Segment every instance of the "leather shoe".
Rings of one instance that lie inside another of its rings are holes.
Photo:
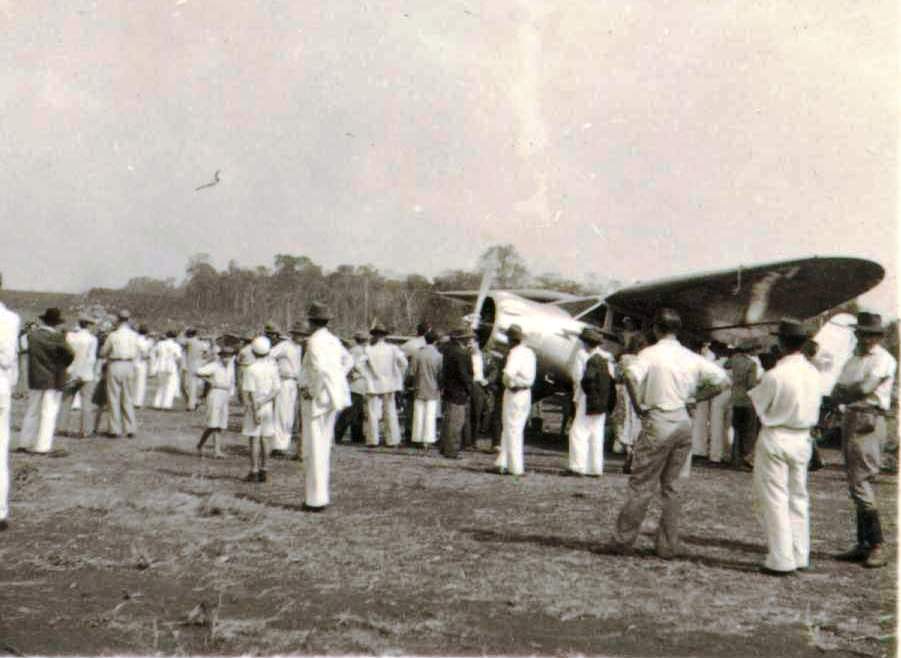
[[[260,482],[267,482],[268,476],[267,470],[261,469],[257,475],[257,481]]]
[[[327,506],[313,506],[306,504],[308,503],[303,503],[302,508],[303,511],[314,513],[320,513],[326,510]]]
[[[869,550],[862,546],[858,545],[848,551],[835,555],[834,559],[839,561],[856,562],[861,562],[867,559],[869,555]]]
[[[0,520],[0,531],[5,531],[5,530],[9,529],[9,524],[7,520],[3,519],[4,520]]]
[[[759,569],[760,573],[771,576],[780,577],[786,577],[795,574],[795,570],[784,571],[772,569],[762,565]]]
[[[883,567],[887,564],[888,560],[881,545],[874,545],[862,565],[866,568],[878,568]]]
[[[250,472],[243,478],[245,482],[255,482],[259,481],[259,474],[256,472]]]

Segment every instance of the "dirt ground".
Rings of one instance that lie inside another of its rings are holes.
[[[238,434],[228,434],[226,460],[199,459],[192,449],[203,426],[203,413],[142,411],[137,439],[56,439],[69,455],[55,458],[14,453],[11,527],[0,538],[0,654],[352,654],[714,656],[874,656],[895,654],[896,595],[896,475],[883,475],[878,486],[893,558],[890,567],[875,571],[834,561],[830,556],[852,544],[852,515],[837,451],[824,451],[829,467],[810,476],[813,572],[777,579],[756,572],[765,552],[763,535],[750,507],[750,473],[697,465],[684,487],[683,532],[689,555],[669,562],[656,558],[650,550],[660,508],[653,506],[634,558],[607,553],[613,524],[626,492],[620,457],[609,456],[603,478],[561,477],[566,452],[548,435],[531,440],[526,452],[526,478],[490,475],[491,455],[472,451],[455,461],[405,448],[368,450],[358,445],[338,444],[333,453],[332,506],[322,515],[302,511],[303,479],[298,462],[274,461],[268,484],[246,484],[247,450]],[[12,425],[19,427],[23,403],[17,401]]]

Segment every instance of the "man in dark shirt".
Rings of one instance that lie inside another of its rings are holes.
[[[458,459],[462,441],[462,434],[473,384],[472,358],[464,347],[465,343],[473,335],[468,327],[452,330],[450,335],[451,339],[443,354],[443,361],[440,378],[444,408],[444,414],[441,435],[441,454],[448,458]]]

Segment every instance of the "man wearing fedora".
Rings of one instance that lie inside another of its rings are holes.
[[[441,434],[441,454],[446,458],[457,459],[462,446],[463,431],[466,420],[473,382],[472,360],[464,345],[473,336],[470,328],[465,325],[450,331],[450,340],[443,352],[439,380],[444,404]]]
[[[18,442],[19,449],[39,454],[51,453],[56,421],[66,380],[66,369],[74,358],[74,353],[65,340],[65,335],[57,329],[64,322],[59,308],[50,307],[39,317],[40,323],[28,334],[29,356],[28,362],[29,390],[28,404]]]
[[[9,506],[8,508],[10,476],[9,465],[10,431],[10,418],[12,395],[18,376],[18,346],[21,321],[19,316],[0,302],[0,531],[6,530],[8,526]],[[2,287],[2,276],[0,276],[0,287]]]
[[[849,551],[837,556],[841,560],[862,562],[866,567],[879,568],[888,562],[883,548],[884,538],[875,493],[872,483],[879,472],[881,443],[886,439],[886,413],[890,408],[897,367],[896,359],[880,344],[885,332],[880,315],[861,311],[857,317],[855,353],[844,366],[832,395],[833,402],[846,405],[842,428],[842,444],[850,495],[855,505],[857,520],[857,545]]]
[[[101,348],[100,357],[107,360],[107,390],[110,409],[110,419],[111,435],[118,437],[126,436],[133,437],[136,431],[136,419],[134,406],[135,362],[140,355],[139,336],[130,326],[130,314],[126,309],[118,313],[118,326],[106,339]]]
[[[415,445],[426,449],[437,442],[436,426],[440,394],[439,379],[444,358],[434,345],[436,336],[430,329],[424,336],[425,346],[418,350],[413,356],[410,369],[413,386],[414,399],[413,404],[413,420],[411,442]]]
[[[727,379],[725,371],[714,363],[681,345],[676,336],[682,325],[681,316],[673,309],[660,307],[654,315],[653,330],[658,342],[643,349],[624,369],[623,377],[629,395],[642,421],[642,430],[635,443],[626,500],[617,519],[614,537],[614,550],[619,553],[631,553],[649,505],[659,486],[662,498],[662,514],[656,537],[656,553],[660,558],[670,559],[680,553],[679,520],[681,508],[678,487],[681,471],[692,448],[692,428],[686,405],[693,400],[699,402],[713,397],[721,391]]]
[[[762,426],[755,444],[753,479],[753,502],[766,534],[768,549],[762,572],[773,575],[784,575],[809,568],[809,498],[807,490],[807,472],[813,444],[811,429],[818,422],[821,399],[820,374],[801,351],[811,335],[809,329],[799,321],[782,320],[776,333],[783,355],[772,369],[766,372],[759,384],[747,392]]]
[[[368,427],[367,446],[378,446],[380,441],[380,422],[384,416],[387,422],[386,445],[392,447],[400,446],[401,437],[395,397],[403,388],[404,377],[408,364],[407,359],[400,348],[385,341],[388,331],[379,321],[370,330],[374,342],[366,347],[367,403]]]
[[[61,435],[67,435],[69,431],[69,417],[73,400],[79,392],[81,398],[80,421],[77,436],[85,438],[89,429],[93,427],[93,420],[91,416],[91,402],[93,395],[98,346],[98,340],[90,330],[91,326],[95,324],[93,318],[83,314],[79,317],[77,329],[66,333],[66,341],[74,352],[74,359],[67,369],[67,382],[62,399],[58,425]]]
[[[518,476],[524,474],[524,432],[531,408],[531,390],[536,374],[536,355],[530,348],[523,344],[524,334],[520,325],[513,324],[507,329],[506,334],[510,348],[502,373],[504,389],[502,405],[502,429],[500,450],[495,462],[495,467],[500,474],[510,474]]]
[[[304,508],[312,512],[323,511],[330,503],[330,464],[337,414],[352,404],[347,377],[354,365],[354,360],[338,338],[326,328],[332,316],[327,306],[313,302],[308,311],[308,319],[313,331],[308,340],[302,366],[302,384],[301,395],[305,402],[303,411],[302,452],[303,456],[305,496]]]
[[[364,365],[366,356],[366,346],[370,340],[367,333],[363,331],[356,331],[353,337],[355,343],[349,351],[354,364],[348,375],[351,399],[351,406],[341,411],[336,422],[335,437],[336,441],[341,441],[349,426],[352,443],[364,443],[364,431],[365,399],[367,388]]]
[[[581,344],[575,353],[570,368],[570,374],[573,384],[573,398],[575,406],[575,413],[569,430],[569,447],[568,472],[577,475],[600,476],[603,472],[605,422],[607,410],[606,405],[610,395],[609,388],[614,380],[613,355],[601,348],[602,336],[597,330],[591,327],[584,327],[579,337]],[[588,382],[588,391],[583,383],[586,373],[586,365],[597,356],[596,362],[603,360],[604,372],[599,372],[594,368]],[[589,409],[587,392],[603,396],[603,410],[600,414],[593,403]],[[595,391],[602,386],[606,382],[607,389],[603,391]]]

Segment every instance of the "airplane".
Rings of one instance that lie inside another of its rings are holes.
[[[683,321],[682,335],[701,340],[735,343],[743,339],[764,337],[784,317],[807,320],[855,298],[874,287],[884,279],[884,270],[879,264],[865,259],[845,257],[809,257],[665,279],[624,288],[605,297],[595,296],[581,297],[557,291],[532,289],[490,290],[490,276],[484,277],[479,291],[441,291],[441,295],[447,298],[475,304],[473,312],[465,316],[471,322],[481,349],[505,353],[507,349],[506,331],[514,322],[522,327],[527,345],[534,350],[537,358],[537,374],[533,402],[557,392],[572,390],[568,365],[579,344],[578,336],[584,327],[591,326],[599,330],[605,340],[603,347],[614,354],[621,352],[625,317],[631,317],[644,330],[649,330],[655,309],[668,306],[678,311]]]

